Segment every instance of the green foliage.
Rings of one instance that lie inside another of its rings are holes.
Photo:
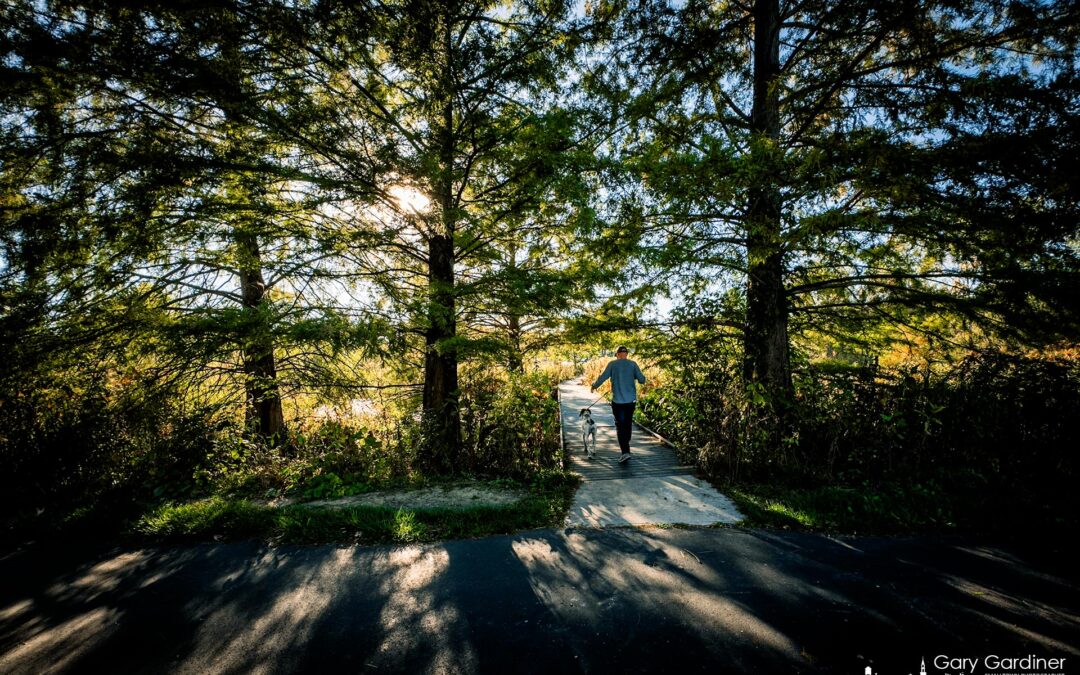
[[[399,417],[382,417],[376,426],[366,427],[353,420],[326,419],[293,425],[283,447],[274,447],[244,433],[241,427],[232,425],[218,429],[194,473],[199,493],[259,497],[294,495],[309,499],[335,498],[365,492],[380,486],[417,481],[433,475],[421,461],[420,448],[424,447],[424,426],[407,406]],[[453,474],[524,480],[562,466],[559,441],[558,405],[554,397],[552,376],[539,373],[518,376],[484,368],[466,379],[462,401],[464,450],[454,468]]]
[[[737,359],[723,355],[700,354],[697,358],[681,360],[661,386],[647,388],[640,397],[638,411],[647,424],[666,437],[676,440],[693,455],[686,458],[710,475],[732,480],[763,471],[772,472],[790,471],[795,464],[788,445],[776,447],[772,430],[779,423],[759,383],[745,384]]]
[[[366,7],[330,0],[314,4],[251,2],[140,6],[138,11],[77,3],[9,3],[3,9],[0,109],[0,460],[8,473],[0,505],[82,504],[114,491],[155,499],[208,495],[336,497],[437,472],[530,479],[561,467],[553,384],[579,367],[537,367],[529,359],[557,342],[568,318],[583,336],[639,329],[662,294],[677,306],[654,324],[670,381],[646,389],[640,412],[662,432],[683,440],[705,472],[728,479],[781,476],[853,486],[913,476],[990,488],[1013,476],[1028,486],[1075,478],[1076,367],[978,358],[941,374],[879,370],[874,358],[903,326],[950,342],[959,323],[993,349],[1077,337],[1077,134],[1074,12],[1051,3],[931,2],[922,8],[864,0],[797,3],[771,37],[800,47],[781,51],[783,79],[755,82],[749,6],[737,3],[601,3],[579,22],[568,3],[388,3]],[[357,360],[380,357],[403,396],[378,422],[311,421],[301,403],[282,432],[289,397],[342,400],[370,382]],[[825,335],[864,369],[797,362],[790,393],[788,355]],[[772,292],[751,303],[747,278],[768,259]],[[401,539],[430,537],[430,525],[403,515],[396,521]],[[741,360],[774,364],[777,377],[748,383]],[[766,201],[776,205],[764,238],[752,213]],[[778,138],[763,140],[755,121],[783,118]],[[777,110],[756,110],[763,83]],[[409,388],[424,378],[426,411]]]
[[[302,494],[305,499],[319,499],[338,498],[367,492],[372,489],[368,483],[362,482],[353,482],[347,479],[343,479],[331,471],[316,476],[307,482]]]
[[[190,479],[218,423],[212,410],[184,406],[179,392],[152,382],[121,375],[116,370],[97,373],[68,371],[49,378],[25,383],[0,395],[0,463],[6,466],[0,508],[8,512],[44,506],[63,507],[86,503],[116,492],[143,499],[190,494],[192,487]]]
[[[227,532],[232,538],[243,538],[261,535],[274,524],[273,511],[246,501],[235,501],[214,497],[200,501],[180,504],[167,504],[162,506],[140,519],[135,528],[137,533],[150,534],[163,538],[181,539],[197,537],[208,532]]]
[[[410,431],[411,423],[399,420],[381,428],[366,428],[353,422],[330,419],[298,425],[290,431],[283,447],[272,446],[247,434],[238,426],[225,427],[216,434],[194,476],[200,492],[227,495],[260,496],[298,495],[308,499],[341,497],[366,492],[374,486],[407,479],[414,475],[416,433]]]
[[[0,399],[0,455],[6,467],[3,508],[8,515],[47,506],[52,513],[99,502],[107,494],[142,503],[204,495],[264,498],[290,495],[304,499],[329,499],[361,493],[379,487],[424,479],[416,460],[421,430],[406,406],[400,416],[368,417],[369,427],[349,419],[312,420],[294,424],[284,444],[276,447],[246,433],[239,419],[190,406],[181,392],[155,386],[153,381],[125,378],[114,372],[96,376],[76,369],[62,381],[28,383]],[[457,467],[457,473],[526,479],[561,467],[557,410],[548,376],[536,375],[489,379],[469,390],[466,462]]]
[[[696,452],[692,459],[717,480],[815,486],[816,509],[826,514],[850,505],[851,523],[863,517],[867,526],[881,531],[900,526],[946,526],[966,504],[990,506],[992,494],[1023,504],[1025,514],[1067,503],[1078,470],[1074,449],[1080,446],[1080,371],[1074,361],[1021,360],[985,355],[968,358],[939,373],[893,372],[858,367],[820,366],[799,370],[790,428],[778,449],[759,426],[761,406],[769,406],[759,393],[744,387],[730,360],[698,364],[643,396],[640,410],[647,424]],[[946,498],[946,510],[936,514],[924,504],[908,513],[889,513],[914,499],[930,503]],[[827,493],[841,501],[830,504]],[[791,494],[784,503],[793,508]]]
[[[478,475],[499,475],[524,478],[545,470],[561,468],[563,459],[560,454],[558,404],[552,389],[558,384],[542,373],[524,375],[512,374],[500,376],[490,371],[482,371],[465,383],[462,410],[463,442],[464,450],[461,471]]]
[[[809,465],[817,467],[826,477],[848,482],[857,479],[884,480],[906,475],[915,479],[947,475],[949,484],[1004,485],[1011,481],[1030,488],[1052,489],[1075,476],[1077,467],[1071,448],[1080,447],[1080,426],[1075,423],[1080,410],[1080,371],[1075,363],[1009,359],[987,355],[969,358],[940,373],[886,373],[860,369],[838,372],[809,371],[799,384],[800,404],[800,449]]]
[[[778,3],[778,19],[761,12],[762,3],[632,3],[620,6],[610,60],[585,83],[626,122],[608,149],[613,167],[605,188],[619,223],[597,243],[614,250],[619,266],[609,301],[590,318],[594,324],[660,324],[658,328],[712,327],[716,337],[740,340],[747,370],[768,386],[771,398],[790,398],[789,351],[817,330],[852,346],[871,340],[879,327],[920,325],[927,315],[951,314],[995,337],[1040,347],[1056,340],[1075,341],[1080,333],[1077,230],[1080,201],[1073,159],[1078,153],[1075,11],[1055,3],[1015,3],[1008,0],[908,3],[810,1]],[[654,298],[667,296],[680,310],[670,317],[649,315]],[[786,409],[769,411],[785,426]],[[938,339],[952,340],[950,331],[937,330]],[[775,70],[761,55],[776,54]]]

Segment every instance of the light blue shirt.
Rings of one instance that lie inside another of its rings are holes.
[[[645,383],[647,380],[636,362],[627,358],[610,361],[596,381],[592,384],[592,388],[597,388],[610,378],[612,385],[612,403],[629,403],[636,402],[636,382]]]

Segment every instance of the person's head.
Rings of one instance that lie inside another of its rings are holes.
[[[624,359],[628,357],[628,348],[625,346],[619,346],[616,351],[616,357],[620,359]]]

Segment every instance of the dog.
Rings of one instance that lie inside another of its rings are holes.
[[[592,418],[590,408],[582,408],[579,413],[581,435],[585,451],[589,459],[595,458],[596,430],[596,423]]]

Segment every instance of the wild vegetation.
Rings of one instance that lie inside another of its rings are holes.
[[[991,506],[1013,500],[1018,517],[1051,524],[1073,512],[1080,413],[1078,222],[1077,6],[1033,0],[739,2],[398,0],[384,2],[223,0],[201,3],[24,2],[0,8],[0,346],[0,509],[23,526],[99,511],[129,514],[144,532],[173,535],[190,510],[207,521],[248,523],[229,530],[281,537],[293,521],[244,500],[345,496],[381,487],[469,477],[543,486],[510,522],[540,524],[566,495],[554,387],[622,340],[630,343],[650,378],[638,412],[765,521],[882,528],[983,526]],[[379,537],[408,540],[388,514],[374,514]],[[457,530],[430,513],[421,538]]]

